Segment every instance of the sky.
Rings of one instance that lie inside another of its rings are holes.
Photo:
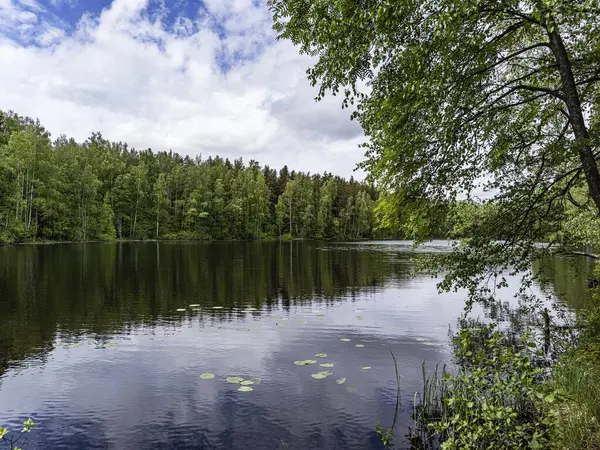
[[[287,41],[276,41],[266,0],[0,0],[0,108],[36,118],[57,138],[61,133],[82,142],[96,130],[109,140],[126,142],[137,149],[170,150],[185,155],[206,157],[214,155],[247,161],[253,159],[276,168],[288,165],[291,169],[321,173],[326,171],[348,177],[363,178],[362,172],[354,170],[356,163],[363,159],[364,150],[358,146],[365,139],[359,124],[349,119],[350,111],[341,109],[341,98],[330,96],[317,104],[314,100],[318,90],[307,81],[306,70],[314,62]]]

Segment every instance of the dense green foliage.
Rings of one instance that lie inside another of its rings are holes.
[[[206,159],[183,157],[170,152],[137,151],[122,143],[109,142],[96,132],[82,144],[62,136],[52,142],[48,132],[36,121],[9,113],[0,115],[0,242],[19,242],[37,240],[73,241],[90,240],[169,238],[215,239],[248,239],[279,236],[285,233],[292,237],[331,239],[359,239],[372,237],[375,224],[373,211],[377,200],[377,192],[369,185],[329,174],[313,175],[288,170],[286,165],[279,172],[269,167],[260,167],[254,160],[245,165],[241,159],[232,162],[218,157]]]
[[[445,288],[466,286],[474,293],[486,275],[499,275],[510,266],[527,271],[532,255],[541,251],[534,243],[550,236],[565,237],[561,230],[571,205],[597,218],[600,208],[600,176],[597,165],[598,154],[600,63],[600,7],[597,0],[569,1],[542,0],[520,1],[477,0],[468,2],[451,0],[404,1],[336,0],[270,0],[276,32],[298,45],[301,52],[317,57],[315,65],[307,71],[312,84],[320,86],[319,99],[330,92],[343,95],[343,106],[352,107],[367,136],[366,159],[361,165],[388,195],[378,209],[385,225],[405,231],[416,238],[428,238],[433,224],[446,219],[439,206],[483,194],[491,208],[469,227],[469,238],[450,257],[440,259],[446,274]],[[571,191],[579,189],[584,195],[575,202]],[[570,239],[558,243],[572,245]]]
[[[547,377],[543,367],[536,363],[535,350],[536,344],[530,337],[510,338],[494,326],[477,323],[462,328],[454,338],[454,350],[457,360],[461,361],[460,368],[454,376],[444,372],[425,379],[424,390],[416,409],[417,431],[413,436],[413,444],[425,448],[433,447],[433,439],[440,439],[442,449],[485,449],[489,448],[532,449],[549,448],[552,441],[551,436],[556,427],[557,412],[555,405],[560,395],[559,390],[552,390],[543,384]]]

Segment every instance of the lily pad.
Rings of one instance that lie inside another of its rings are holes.
[[[201,379],[206,380],[213,379],[215,378],[215,374],[213,373],[205,372],[207,373],[202,373],[200,376]]]
[[[245,380],[240,383],[240,384],[244,386],[249,385],[253,385],[254,383],[254,381],[250,380]]]
[[[315,317],[318,317],[321,318],[326,316],[323,314],[315,314]]]
[[[184,308],[180,308],[175,311],[179,312],[184,312],[187,310]]]
[[[323,358],[327,357],[327,354],[325,353],[319,353],[315,354],[316,357],[320,357]]]
[[[342,384],[346,382],[346,379],[347,378],[343,377],[338,379],[337,378],[336,383],[341,385]]]
[[[246,308],[242,311],[246,312],[250,312],[257,311],[257,308],[249,307],[247,308]]]
[[[222,309],[225,307],[221,306],[213,306],[212,309]]]
[[[201,306],[200,304],[189,304],[191,305],[187,305],[191,308],[197,308]]]
[[[340,341],[345,342],[349,342],[352,340],[348,338],[341,338]]]
[[[364,366],[360,368],[363,370],[367,370],[371,369],[371,366]]]
[[[285,323],[277,322],[276,325],[280,327],[285,327],[286,325]]]
[[[355,347],[358,348],[362,348],[365,346],[362,344],[356,344]]]
[[[364,316],[360,315],[355,318],[358,320],[364,320]]]
[[[352,393],[356,393],[357,391],[357,389],[353,387],[348,387],[346,388],[347,392]]]
[[[426,340],[426,339],[421,337],[417,337],[415,340],[419,342],[425,342]]]
[[[114,343],[104,343],[103,346],[105,348],[114,348],[118,347],[118,344]]]
[[[237,384],[241,383],[244,379],[241,377],[228,377],[227,376],[226,381],[233,384]]]
[[[335,365],[332,363],[322,363],[324,364],[319,364],[320,367],[324,367],[329,368],[333,367]]]
[[[316,379],[323,379],[333,374],[332,372],[326,371],[322,371],[314,374],[311,374],[311,378],[312,377]]]
[[[253,390],[253,388],[248,386],[241,386],[238,390],[238,391],[245,392],[252,392]]]
[[[297,365],[301,366],[315,364],[318,362],[315,360],[301,360],[299,361],[294,361],[294,364]]]

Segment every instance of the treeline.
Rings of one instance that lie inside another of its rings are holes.
[[[110,142],[97,132],[81,144],[62,135],[52,142],[49,134],[38,121],[9,112],[0,114],[0,242],[20,242],[41,240],[72,241],[124,239],[250,239],[274,237],[310,238],[338,240],[374,238],[375,219],[374,210],[379,195],[373,187],[352,178],[348,180],[331,174],[315,175],[289,170],[286,165],[279,171],[252,161],[245,165],[241,158],[234,161],[217,157],[207,159],[184,157],[170,151],[136,150],[121,142]]]

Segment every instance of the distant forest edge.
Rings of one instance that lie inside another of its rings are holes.
[[[110,142],[96,132],[82,144],[63,135],[52,141],[49,132],[36,120],[9,112],[0,112],[0,243],[47,241],[81,241],[127,239],[253,239],[281,237],[339,240],[377,239],[393,237],[392,233],[378,226],[375,212],[380,196],[375,187],[366,183],[329,174],[310,174],[289,170],[286,165],[278,171],[252,160],[246,165],[240,158],[232,162],[219,157],[199,158],[183,157],[170,151],[136,150],[121,142]]]

